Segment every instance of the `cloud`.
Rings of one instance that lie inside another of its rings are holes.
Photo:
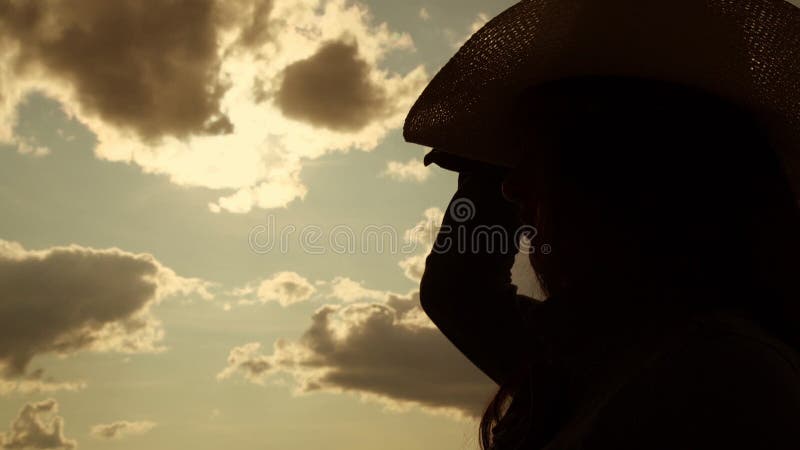
[[[250,343],[232,350],[226,368],[218,375],[218,379],[227,379],[239,372],[249,381],[261,384],[283,372],[291,376],[298,394],[320,391],[357,393],[366,399],[378,401],[390,409],[401,410],[417,406],[434,413],[443,413],[461,417],[478,417],[496,388],[492,382],[467,360],[432,324],[419,306],[418,292],[404,296],[389,294],[380,302],[322,306],[313,314],[311,325],[297,341],[277,340],[271,354],[261,354],[259,343]]]
[[[230,290],[227,294],[233,298],[232,302],[242,305],[252,305],[258,303],[265,303],[276,302],[285,307],[310,300],[320,289],[324,292],[320,297],[326,297],[349,303],[367,300],[381,300],[385,298],[387,293],[383,291],[366,288],[362,283],[346,277],[336,277],[330,281],[319,280],[313,283],[298,273],[287,271],[275,273],[267,279]],[[226,310],[232,309],[229,302]]]
[[[276,94],[276,105],[286,116],[318,126],[341,131],[356,131],[362,129],[377,117],[385,116],[390,105],[383,88],[369,77],[372,71],[368,63],[359,57],[357,42],[332,41],[323,44],[315,54],[308,58],[294,63],[285,68],[282,74],[282,82]]]
[[[337,277],[329,283],[331,291],[329,297],[338,299],[344,302],[352,302],[368,300],[381,300],[386,296],[386,292],[366,288],[363,284],[346,277]]]
[[[454,49],[458,49],[464,45],[469,38],[483,27],[490,19],[489,15],[483,12],[480,12],[469,26],[469,30],[467,34],[460,37],[457,37],[455,32],[449,29],[445,29],[445,35]]]
[[[101,250],[74,245],[43,250],[27,250],[16,243],[0,240],[0,342],[0,366],[7,377],[20,377],[35,356],[52,353],[65,355],[84,350],[128,353],[157,352],[165,349],[160,343],[164,333],[160,323],[150,312],[150,307],[164,298],[177,295],[209,296],[208,283],[195,279],[182,278],[148,254],[135,254],[112,248]]]
[[[285,307],[308,300],[316,291],[315,287],[305,278],[294,272],[283,271],[277,273],[270,278],[262,281],[257,290],[257,297],[263,303],[272,302],[276,302]]]
[[[235,44],[251,49],[257,49],[266,42],[274,38],[272,31],[273,24],[271,15],[274,5],[274,0],[227,0],[227,2],[218,2],[217,4],[223,12],[227,21],[223,21],[223,24],[234,27],[239,26],[238,35]]]
[[[406,277],[414,281],[419,282],[424,272],[426,258],[433,246],[444,216],[444,211],[438,208],[429,208],[423,212],[423,219],[410,229],[406,230],[404,237],[407,243],[412,243],[420,248],[420,252],[409,256],[401,260],[399,264]]]
[[[99,159],[137,164],[145,173],[161,174],[177,185],[203,187],[216,191],[207,208],[213,212],[247,213],[254,208],[283,208],[306,195],[307,189],[300,175],[305,164],[332,152],[374,150],[390,131],[401,127],[405,114],[429,79],[423,65],[401,74],[381,69],[388,53],[415,50],[409,34],[391,31],[386,23],[377,23],[363,4],[341,0],[290,0],[275,3],[263,0],[182,0],[150,3],[128,0],[112,3],[102,0],[32,2],[1,0],[0,13],[0,141],[13,143],[32,154],[44,153],[14,133],[18,105],[34,91],[60,101],[66,114],[86,125],[98,137],[94,153]],[[332,66],[343,70],[322,87],[312,69]],[[339,101],[339,115],[331,115],[328,108]],[[316,92],[320,97],[312,102],[305,92]]]
[[[299,167],[284,177],[277,176],[269,182],[264,182],[257,185],[241,189],[229,196],[219,198],[217,202],[209,205],[210,210],[215,213],[226,211],[234,213],[247,213],[255,206],[263,209],[284,208],[296,199],[305,197],[307,189],[299,179]]]
[[[46,156],[52,153],[50,149],[46,146],[38,145],[26,139],[21,139],[18,143],[17,150],[20,154],[27,155],[31,155],[35,157],[41,157]]]
[[[417,254],[405,258],[399,262],[399,265],[408,279],[419,282],[421,279],[424,272],[427,254]]]
[[[418,291],[404,295],[367,288],[362,282],[345,277],[337,277],[329,282],[316,282],[328,296],[344,303],[320,306],[311,317],[311,324],[297,340],[277,339],[271,353],[265,352],[258,341],[231,348],[226,365],[217,375],[217,380],[227,380],[239,375],[249,382],[262,385],[270,381],[283,385],[287,374],[297,395],[320,391],[354,393],[365,399],[379,402],[392,410],[404,410],[415,406],[435,414],[444,414],[460,418],[478,418],[497,388],[493,382],[468,361],[435,326],[421,308]],[[418,281],[423,274],[425,259],[437,236],[444,214],[440,208],[429,208],[423,212],[421,221],[404,233],[405,242],[417,245],[421,251],[399,262],[407,277]],[[523,294],[531,295],[539,291],[527,254],[519,253],[512,271],[512,278]],[[252,285],[232,291],[234,295],[251,295],[256,289]],[[298,278],[311,285],[305,279],[294,273],[288,279]]]
[[[217,374],[217,380],[223,380],[232,377],[235,373],[240,372],[248,380],[257,384],[263,384],[264,375],[273,367],[269,358],[260,354],[261,344],[253,342],[232,349],[229,354],[227,367]]]
[[[10,380],[0,379],[0,395],[7,395],[13,393],[25,395],[48,393],[63,391],[72,392],[76,392],[86,388],[86,383],[80,382],[56,382],[24,379]]]
[[[0,24],[14,53],[11,62],[14,77],[25,77],[39,74],[49,76],[70,86],[75,99],[87,114],[95,115],[110,125],[133,132],[147,141],[166,135],[184,137],[197,133],[226,133],[232,131],[232,124],[222,111],[220,101],[226,87],[219,75],[217,4],[211,0],[180,0],[159,3],[158,7],[143,4],[137,0],[121,0],[111,4],[104,0],[74,0],[68,1],[33,2],[7,1],[0,3]]]
[[[17,379],[6,379],[0,378],[0,395],[6,395],[13,393],[27,395],[34,394],[51,393],[60,391],[75,392],[86,388],[86,383],[82,382],[62,382],[56,381],[49,377],[45,378],[43,369],[38,369]]]
[[[77,447],[76,441],[65,437],[63,432],[64,424],[63,417],[56,415],[59,406],[55,400],[50,399],[45,401],[34,403],[27,403],[20,411],[17,416],[12,422],[9,431],[5,433],[0,433],[0,449],[41,450],[50,449],[57,450],[71,450]]]
[[[132,435],[138,435],[147,433],[155,427],[156,423],[149,421],[127,421],[123,420],[105,424],[99,424],[91,426],[90,433],[93,437],[103,439],[117,439]]]
[[[429,21],[431,18],[430,14],[427,8],[423,7],[418,11],[418,16],[424,21]]]
[[[382,173],[383,175],[398,181],[403,181],[424,182],[429,178],[431,171],[418,159],[412,159],[406,162],[388,161],[386,170]]]

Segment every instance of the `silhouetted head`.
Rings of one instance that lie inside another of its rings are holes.
[[[707,93],[678,85],[641,79],[592,77],[561,80],[536,87],[520,97],[517,112],[520,147],[525,159],[504,182],[504,193],[520,205],[525,220],[539,229],[533,244],[549,244],[551,254],[534,253],[531,259],[549,295],[583,291],[596,295],[637,295],[655,290],[683,296],[701,293],[704,302],[731,302],[733,297],[757,295],[765,288],[761,274],[764,258],[777,258],[775,251],[795,240],[798,207],[776,156],[756,120],[746,110]]]
[[[622,314],[629,302],[667,301],[698,310],[720,307],[736,307],[793,346],[800,349],[796,278],[800,250],[800,209],[777,157],[757,120],[745,109],[689,87],[640,79],[595,77],[562,80],[541,85],[520,96],[516,112],[519,149],[525,154],[523,161],[503,182],[504,195],[520,205],[524,220],[538,229],[533,247],[549,244],[551,253],[533,252],[531,260],[549,297],[565,297]],[[481,424],[481,445],[487,449],[512,448],[524,439],[546,439],[548,425],[530,418],[531,393],[526,384],[531,375],[522,370],[512,382],[502,387],[486,411]]]

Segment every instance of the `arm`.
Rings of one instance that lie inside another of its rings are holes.
[[[428,257],[420,289],[421,307],[448,339],[474,364],[498,384],[502,384],[516,368],[525,344],[525,319],[538,302],[517,294],[517,288],[511,282],[511,269],[517,249],[513,242],[513,237],[519,223],[515,206],[502,197],[500,189],[501,178],[495,174],[475,172],[459,174],[459,188],[451,202],[451,206],[467,199],[474,205],[474,217],[467,221],[458,221],[448,208],[434,249]],[[484,248],[477,251],[459,251],[458,244],[466,239],[468,244],[476,229],[487,226],[502,227],[508,240],[505,252],[497,246],[490,252]]]

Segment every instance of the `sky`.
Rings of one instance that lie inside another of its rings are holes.
[[[514,2],[503,0],[157,0],[0,0],[0,399],[0,449],[272,449],[477,449],[477,418],[497,388],[446,340],[419,308],[417,287],[431,239],[455,186],[455,175],[420,164],[426,149],[403,142],[401,128],[406,112],[429,80],[474,30]]]

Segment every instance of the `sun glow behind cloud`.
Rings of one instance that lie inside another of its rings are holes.
[[[0,19],[0,29],[11,31],[0,42],[0,141],[16,143],[21,150],[32,146],[14,133],[16,107],[30,92],[39,91],[60,101],[67,113],[76,117],[97,135],[96,156],[102,159],[136,164],[145,172],[167,175],[174,184],[219,190],[219,199],[209,204],[210,211],[243,213],[255,208],[279,208],[305,196],[307,189],[300,176],[304,163],[334,151],[373,150],[390,130],[400,127],[404,114],[429,78],[422,65],[405,74],[391,73],[379,67],[387,54],[396,51],[415,51],[410,35],[391,31],[385,23],[376,24],[366,7],[337,0],[323,4],[317,0],[290,0],[273,3],[261,0],[214,1],[190,2],[184,7],[200,18],[193,22],[171,10],[142,11],[137,2],[122,2],[119,8],[98,7],[97,0],[82,0],[75,3],[59,1],[33,6],[14,1],[5,5],[7,17],[27,17],[25,12],[36,11],[27,30]],[[304,120],[305,114],[287,114],[278,94],[297,72],[286,70],[304,60],[309,73],[326,67],[314,67],[324,49],[336,45],[350,50],[353,56],[343,61],[364,78],[359,81],[377,95],[368,108],[360,108],[364,91],[355,85],[350,95],[333,89],[339,109],[356,118],[346,127],[330,127],[318,120]],[[126,43],[117,33],[150,23],[146,20],[162,13],[165,26],[153,30],[164,35],[144,43],[146,50],[141,56],[131,49],[117,49],[118,58],[99,45],[88,45],[66,32],[80,30],[87,39]],[[208,41],[205,46],[169,38],[170,21],[188,36]],[[85,85],[89,82],[109,88],[108,99],[98,92],[87,94]],[[117,74],[115,70],[139,70],[135,83]],[[128,104],[115,104],[128,89],[139,93]],[[94,63],[91,74],[80,71],[81,57]],[[117,28],[104,25],[110,20],[129,21]],[[195,72],[208,73],[208,79],[197,79]],[[156,78],[150,84],[138,81],[149,76]],[[158,111],[162,119],[148,117]],[[113,67],[118,63],[135,67]]]
[[[1,410],[0,445],[55,448],[198,448],[275,446],[288,449],[366,446],[390,439],[392,448],[417,448],[419,435],[443,449],[465,420],[472,420],[494,386],[443,338],[419,308],[415,285],[429,243],[423,236],[419,254],[369,253],[344,257],[308,256],[297,251],[252,254],[246,235],[262,209],[277,208],[278,224],[362,225],[389,223],[401,231],[413,224],[420,211],[438,204],[437,184],[451,181],[420,164],[420,148],[414,154],[397,143],[404,115],[429,78],[426,68],[437,67],[450,48],[444,28],[463,29],[476,8],[460,18],[442,14],[440,5],[428,5],[428,19],[418,16],[420,5],[349,0],[172,0],[163,3],[132,0],[0,0],[0,141],[4,181],[0,194],[6,213],[0,237],[0,259],[7,274],[14,274],[0,355],[0,395],[7,401]],[[451,376],[464,385],[452,397],[438,387]],[[367,419],[371,429],[356,433],[349,426]],[[24,308],[36,298],[43,307],[34,314]],[[407,413],[378,415],[379,408]],[[283,432],[298,425],[300,433]]]

